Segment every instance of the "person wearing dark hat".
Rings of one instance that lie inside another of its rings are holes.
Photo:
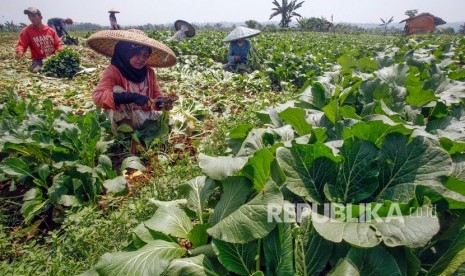
[[[184,40],[195,35],[195,30],[193,26],[189,23],[187,21],[181,20],[176,20],[174,24],[175,30],[176,28],[176,32],[170,39],[169,37],[168,41],[179,41]]]
[[[168,98],[162,96],[155,72],[152,67],[167,67],[175,65],[177,61],[175,54],[169,47],[145,35],[141,30],[106,30],[97,32],[89,37],[87,41],[90,48],[99,53],[111,58],[111,64],[105,70],[98,84],[93,92],[93,100],[96,105],[108,111],[113,131],[116,131],[118,125],[126,124],[138,130],[146,120],[157,120],[161,115],[163,109],[171,110],[173,102]],[[135,154],[134,140],[130,150]]]
[[[110,28],[113,30],[117,30],[121,29],[119,24],[117,24],[117,20],[115,14],[118,13],[119,13],[119,11],[113,8],[107,12],[111,14],[109,16],[110,24]]]
[[[186,39],[187,38],[186,33],[188,31],[188,27],[185,25],[181,25],[180,29],[169,39],[167,40],[169,41],[173,41],[171,40],[177,41],[181,41]]]
[[[42,17],[41,12],[36,8],[30,7],[24,10],[24,14],[28,15],[28,17],[32,24],[26,27],[21,31],[19,40],[16,49],[16,58],[23,58],[28,48],[30,49],[31,53],[32,64],[30,68],[31,72],[35,73],[39,72],[43,65],[43,59],[54,54],[58,51],[62,49],[59,38],[54,30],[42,23]]]
[[[64,19],[62,18],[51,18],[47,21],[47,25],[56,31],[57,34],[59,38],[61,38],[65,35],[68,35],[65,25],[71,25],[73,24],[73,20],[69,18]]]

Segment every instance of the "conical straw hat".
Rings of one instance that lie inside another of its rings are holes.
[[[147,36],[141,30],[103,30],[95,33],[90,36],[87,41],[88,46],[95,51],[107,57],[112,57],[114,52],[115,45],[120,41],[125,41],[146,46],[152,49],[152,52],[147,62],[148,66],[161,68],[173,66],[177,63],[177,59],[173,51],[167,46]]]
[[[249,28],[241,26],[238,26],[225,37],[223,41],[226,42],[228,42],[236,40],[243,38],[247,38],[252,37],[262,32],[259,30]]]
[[[189,37],[193,37],[195,34],[195,30],[193,26],[189,23],[187,21],[181,20],[176,20],[174,24],[176,31],[180,30],[182,25],[186,25],[184,26],[188,27],[188,31],[185,32],[186,36]]]
[[[113,8],[109,10],[108,13],[121,13],[119,11],[114,8]]]

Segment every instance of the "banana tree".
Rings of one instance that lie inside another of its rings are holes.
[[[282,0],[281,4],[276,1],[278,0],[274,0],[272,3],[277,7],[271,9],[274,11],[270,16],[270,20],[275,16],[281,14],[281,20],[279,24],[280,27],[285,28],[289,27],[289,24],[294,16],[300,17],[302,16],[294,11],[301,7],[304,2],[296,3],[296,0],[290,1],[289,4],[287,0]]]
[[[382,20],[382,24],[380,24],[380,26],[384,26],[384,34],[385,36],[387,32],[387,28],[388,24],[389,24],[393,21],[393,17],[391,17],[388,21],[387,17],[386,19],[380,18],[381,22]]]

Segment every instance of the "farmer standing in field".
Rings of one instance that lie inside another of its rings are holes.
[[[32,64],[30,67],[30,71],[34,73],[39,72],[43,65],[43,59],[54,54],[58,51],[62,49],[59,38],[54,30],[48,26],[44,25],[42,22],[42,17],[41,12],[36,8],[30,7],[23,12],[27,15],[32,24],[26,27],[21,31],[16,50],[16,58],[23,58],[28,48],[30,48],[31,54]]]
[[[111,14],[109,16],[110,24],[110,28],[113,30],[118,30],[120,29],[120,25],[117,24],[117,20],[115,14],[118,13],[119,13],[119,11],[113,8],[107,12]]]
[[[230,42],[229,48],[227,56],[228,63],[224,66],[224,70],[232,72],[238,71],[238,69],[242,69],[246,70],[247,68],[248,55],[251,50],[251,43],[245,38],[249,38],[259,34],[261,31],[240,26],[238,26],[229,34],[226,37],[223,41],[226,42]]]
[[[186,39],[189,37],[193,37],[195,34],[195,30],[193,26],[189,23],[183,20],[179,20],[175,21],[174,26],[177,31],[176,32],[172,37],[167,40],[169,41],[173,41],[171,40],[177,41],[181,41]]]
[[[145,35],[141,30],[104,30],[91,35],[87,41],[90,48],[99,53],[111,58],[111,64],[105,70],[97,86],[93,92],[93,100],[96,105],[108,111],[109,118],[114,132],[120,124],[126,124],[137,130],[148,120],[158,120],[162,114],[161,110],[168,110],[172,109],[175,98],[162,96],[155,72],[152,67],[168,67],[173,66],[177,63],[177,59],[173,51],[165,45]],[[131,153],[137,153],[137,143],[133,140],[131,146]]]
[[[61,38],[65,35],[68,35],[65,25],[71,25],[73,24],[73,20],[69,18],[64,19],[62,18],[52,18],[47,21],[47,25],[56,31],[57,34],[59,38]]]

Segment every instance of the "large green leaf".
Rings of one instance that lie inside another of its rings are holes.
[[[351,244],[360,247],[374,247],[383,241],[385,245],[392,247],[405,245],[404,246],[415,248],[423,246],[439,231],[439,222],[437,217],[433,214],[432,207],[425,206],[408,215],[400,215],[398,211],[393,208],[390,215],[385,217],[376,217],[368,219],[364,222],[354,221],[346,221],[331,218],[312,212],[312,216],[313,226],[321,236],[330,241],[338,243],[344,240]],[[371,209],[372,215],[376,213],[376,207]]]
[[[357,66],[357,61],[352,57],[348,55],[341,55],[337,60],[337,61],[341,67],[342,70],[346,70],[350,68],[356,68]]]
[[[206,203],[209,198],[215,187],[215,183],[212,179],[205,176],[199,176],[178,187],[181,191],[185,191],[187,194],[187,207],[191,210],[196,212],[197,216],[203,224],[202,218],[202,214]]]
[[[450,275],[456,271],[459,267],[465,263],[465,227],[461,228],[457,236],[454,239],[451,246],[449,248],[427,273],[427,275]]]
[[[465,83],[446,79],[436,88],[435,92],[440,98],[447,106],[451,106],[457,104],[461,104],[465,98]]]
[[[336,183],[329,183],[325,184],[325,194],[334,202],[338,202],[353,203],[358,202],[371,196],[378,186],[378,182],[377,179],[379,171],[378,162],[377,164],[378,151],[375,145],[369,142],[356,139],[346,139],[341,150],[341,154],[343,158],[343,162]]]
[[[322,84],[316,81],[313,85],[306,88],[304,92],[300,95],[299,96],[299,100],[303,101],[304,102],[309,103],[316,108],[320,109],[324,107],[325,106],[326,96],[325,90]]]
[[[402,124],[391,124],[385,121],[375,119],[375,117],[370,117],[376,120],[366,121],[362,122],[358,122],[348,128],[343,128],[343,137],[346,138],[353,136],[363,140],[369,141],[376,145],[379,149],[384,140],[385,136],[390,133],[397,132],[405,134],[411,134],[413,130],[408,129]],[[380,116],[376,118],[380,118]]]
[[[254,271],[255,265],[255,258],[257,254],[258,250],[258,244],[256,241],[244,244],[240,244],[230,243],[215,239],[211,242],[221,264],[230,271],[240,275],[250,275]]]
[[[72,192],[71,183],[71,178],[62,172],[54,176],[53,178],[51,187],[47,190],[47,194],[50,200],[53,204],[58,205],[58,203],[63,195],[69,194],[71,190]]]
[[[331,149],[322,143],[318,142],[310,145],[301,145],[295,143],[291,149],[282,147],[277,150],[276,158],[286,177],[285,185],[289,190],[298,195],[303,197],[311,202],[322,203],[324,198],[323,190],[325,183],[333,183],[337,174],[338,165],[335,163],[340,162],[340,157],[334,156]]]
[[[239,208],[228,216],[224,218],[208,230],[208,233],[215,238],[221,240],[232,243],[246,243],[256,239],[259,239],[264,237],[276,227],[276,222],[270,218],[270,208],[282,208],[283,204],[283,195],[275,183],[270,180],[265,186],[262,192],[261,192],[253,199]]]
[[[35,217],[45,211],[51,206],[49,200],[44,198],[42,191],[38,188],[33,188],[29,190],[24,194],[24,202],[21,208],[21,212],[24,218],[25,223],[28,224],[32,223]]]
[[[244,141],[237,155],[239,157],[246,157],[250,156],[256,151],[265,147],[265,146],[263,142],[263,137],[266,132],[267,134],[267,129],[253,129],[248,133],[247,137]]]
[[[134,169],[142,171],[145,171],[146,168],[145,167],[141,162],[139,157],[135,156],[130,156],[126,158],[125,158],[122,163],[121,166],[121,171],[123,171],[128,168]]]
[[[8,157],[4,159],[3,159],[0,164],[0,170],[9,175],[25,177],[25,176],[34,177],[32,174],[31,170],[26,162],[21,159],[14,157]]]
[[[229,177],[222,181],[223,191],[221,198],[214,210],[214,212],[210,219],[210,225],[214,225],[227,216],[236,210],[245,203],[248,197],[251,190],[249,181],[244,177]]]
[[[459,179],[460,180],[465,181],[465,154],[457,154],[453,156],[452,157],[453,162],[452,165],[452,172],[451,176],[453,176]]]
[[[390,255],[394,257],[400,270],[403,275],[410,276],[414,276],[418,275],[421,269],[421,261],[416,254],[416,250],[411,248],[403,247],[389,247],[385,249]]]
[[[289,107],[294,107],[294,101],[289,101],[284,103],[277,106],[265,108],[267,109],[256,112],[258,118],[265,124],[272,123],[277,127],[282,126],[282,122],[280,122],[280,120],[277,114],[283,111]]]
[[[375,72],[376,77],[377,77],[392,87],[398,86],[401,87],[405,85],[408,76],[409,68],[406,64],[395,64],[391,66],[383,68]]]
[[[190,219],[184,211],[174,204],[161,204],[153,216],[149,220],[144,223],[147,228],[160,232],[164,234],[180,238],[186,239],[189,233],[192,229],[193,225]]]
[[[179,258],[185,254],[186,250],[175,243],[157,240],[148,243],[137,251],[124,252],[108,253],[104,254],[96,265],[91,270],[96,272],[100,275],[118,276],[129,275],[161,275],[168,267],[171,260]]]
[[[123,176],[118,176],[112,179],[108,179],[104,181],[103,185],[107,190],[109,193],[113,193],[117,194],[125,191],[128,189],[127,184],[126,178]]]
[[[329,103],[324,107],[322,109],[324,112],[327,118],[334,124],[338,121],[340,117],[339,110],[339,101],[337,98]]]
[[[309,217],[304,217],[301,224],[300,233],[295,240],[295,267],[297,275],[318,275],[322,272],[331,256],[333,249],[333,243],[324,239],[317,233],[313,227]]]
[[[428,186],[418,185],[416,191],[417,195],[417,198],[426,197],[430,198],[434,202],[444,199],[447,201],[449,209],[465,209],[465,181],[461,181],[453,177],[448,177],[445,185],[437,184],[432,184],[430,183],[426,185]]]
[[[253,125],[249,124],[241,124],[236,127],[230,131],[229,136],[230,140],[229,138],[227,142],[228,143],[228,147],[231,149],[233,154],[237,154],[240,149],[241,146],[246,138],[248,134],[254,127]]]
[[[234,157],[230,156],[226,157],[222,156],[216,157],[211,157],[204,154],[200,153],[198,158],[199,160],[199,165],[203,172],[208,176],[213,179],[217,180],[221,180],[229,176],[233,176],[245,165],[247,161],[247,157]]]
[[[432,101],[436,100],[437,97],[435,96],[434,91],[430,90],[424,90],[419,87],[407,86],[408,94],[406,98],[406,102],[411,105],[420,107],[425,105]]]
[[[270,175],[270,171],[271,165],[274,160],[274,157],[270,150],[266,148],[256,151],[254,154],[247,162],[242,169],[241,174],[251,180],[253,184],[254,189],[258,192],[262,190],[266,182]]]
[[[278,223],[277,227],[263,240],[263,249],[265,257],[266,269],[266,275],[294,275],[293,262],[293,246],[292,223]]]
[[[329,275],[334,276],[350,275],[352,276],[357,275],[398,276],[402,275],[400,270],[394,258],[381,247],[375,247],[377,248],[365,249],[352,248],[344,259],[341,259],[333,270]]]
[[[173,260],[168,268],[163,275],[168,276],[179,276],[177,275],[196,276],[207,275],[220,276],[220,274],[217,274],[215,268],[209,259],[204,255],[201,255],[188,258],[182,258]]]
[[[187,238],[192,244],[193,247],[196,247],[205,245],[208,243],[208,239],[209,237],[207,232],[208,226],[209,225],[203,224],[196,224],[190,232],[188,233]]]
[[[113,167],[111,159],[106,155],[101,154],[98,158],[98,167],[102,169],[105,173],[106,177],[107,178],[111,179],[117,177],[117,173],[113,170]]]
[[[406,202],[414,197],[415,185],[421,184],[427,186],[432,185],[441,185],[440,177],[449,175],[452,171],[452,161],[448,154],[442,149],[436,146],[423,137],[415,137],[410,143],[407,137],[400,134],[389,134],[385,139],[382,145],[380,155],[380,164],[379,187],[376,193],[376,200],[388,200],[402,202]]]
[[[280,113],[279,112],[279,116],[285,123],[290,124],[299,136],[302,136],[310,133],[312,129],[312,126],[308,123],[306,121],[306,115],[304,110],[300,108],[287,108],[286,110]]]

